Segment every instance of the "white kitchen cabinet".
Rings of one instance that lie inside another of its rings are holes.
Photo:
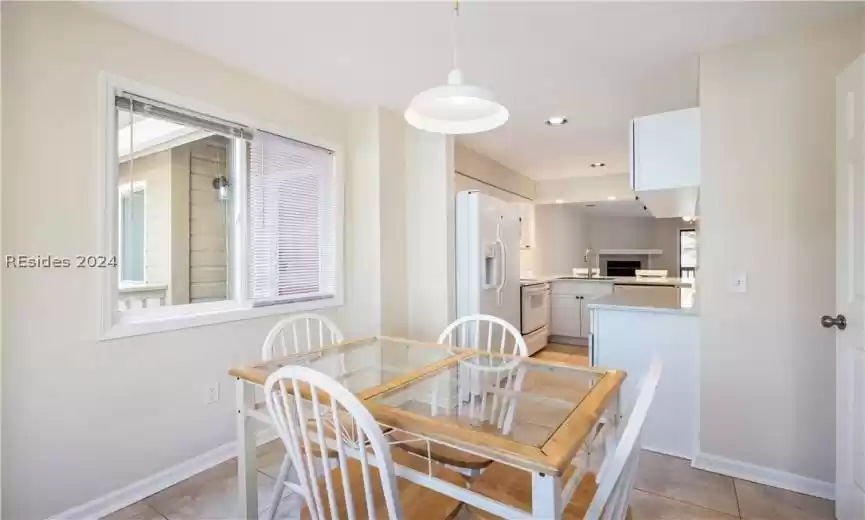
[[[589,336],[590,330],[590,317],[587,305],[594,298],[613,293],[613,284],[596,281],[562,280],[556,280],[551,283],[552,287],[551,300],[552,304],[551,327],[551,334],[579,338],[585,338]]]
[[[558,294],[553,294],[551,297],[551,315],[550,334],[560,336],[579,337],[581,333],[581,319],[582,311],[581,302],[576,295]]]
[[[700,108],[692,108],[636,118],[632,121],[631,128],[630,186],[654,216],[660,218],[691,216],[695,215],[700,183],[701,162],[700,141]]]
[[[534,213],[534,205],[528,202],[520,203],[521,223],[521,234],[520,247],[526,249],[532,248],[535,246]]]
[[[632,126],[631,186],[636,191],[641,191],[692,187],[700,185],[700,108],[686,109],[647,116],[633,119]]]

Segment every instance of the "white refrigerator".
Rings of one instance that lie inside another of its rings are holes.
[[[455,210],[456,230],[455,234],[456,262],[456,311],[458,317],[477,314],[493,315],[507,321],[520,330],[520,252],[521,214],[517,206],[474,190],[457,192]]]

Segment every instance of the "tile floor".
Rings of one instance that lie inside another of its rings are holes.
[[[686,460],[645,452],[641,458],[638,478],[632,500],[633,520],[726,520],[735,519],[758,520],[833,520],[833,502],[693,469]],[[218,520],[240,519],[237,506],[236,477],[236,460],[231,460],[158,493],[107,517],[106,520]],[[284,451],[278,441],[260,447],[258,460],[261,508],[265,510]],[[297,518],[297,503],[294,497],[288,496],[280,507],[279,519]],[[460,518],[471,518],[460,514]]]
[[[833,502],[690,468],[689,461],[644,451],[641,458],[638,476],[631,504],[634,520],[834,520]],[[107,520],[232,520],[242,518],[238,511],[236,460],[230,460],[106,517]],[[279,442],[272,442],[259,448],[258,459],[260,508],[265,512],[285,450]],[[587,364],[586,348],[568,345],[550,344],[535,356],[539,358],[582,365]],[[297,518],[299,503],[296,495],[288,495],[279,508],[279,519]],[[471,515],[463,511],[457,520],[471,520]]]

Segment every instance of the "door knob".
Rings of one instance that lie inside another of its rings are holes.
[[[839,316],[833,318],[832,316],[825,315],[821,317],[821,325],[825,328],[830,328],[833,326],[837,327],[840,331],[846,329],[847,323],[846,317],[842,314],[837,315]]]

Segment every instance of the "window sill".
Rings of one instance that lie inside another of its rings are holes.
[[[342,305],[340,298],[330,298],[256,307],[250,303],[224,302],[222,306],[208,306],[200,310],[192,309],[177,310],[177,313],[166,312],[167,308],[161,308],[159,313],[141,313],[134,316],[119,314],[120,319],[110,329],[103,331],[99,339],[103,341],[135,336],[206,326],[270,316],[331,308]]]

